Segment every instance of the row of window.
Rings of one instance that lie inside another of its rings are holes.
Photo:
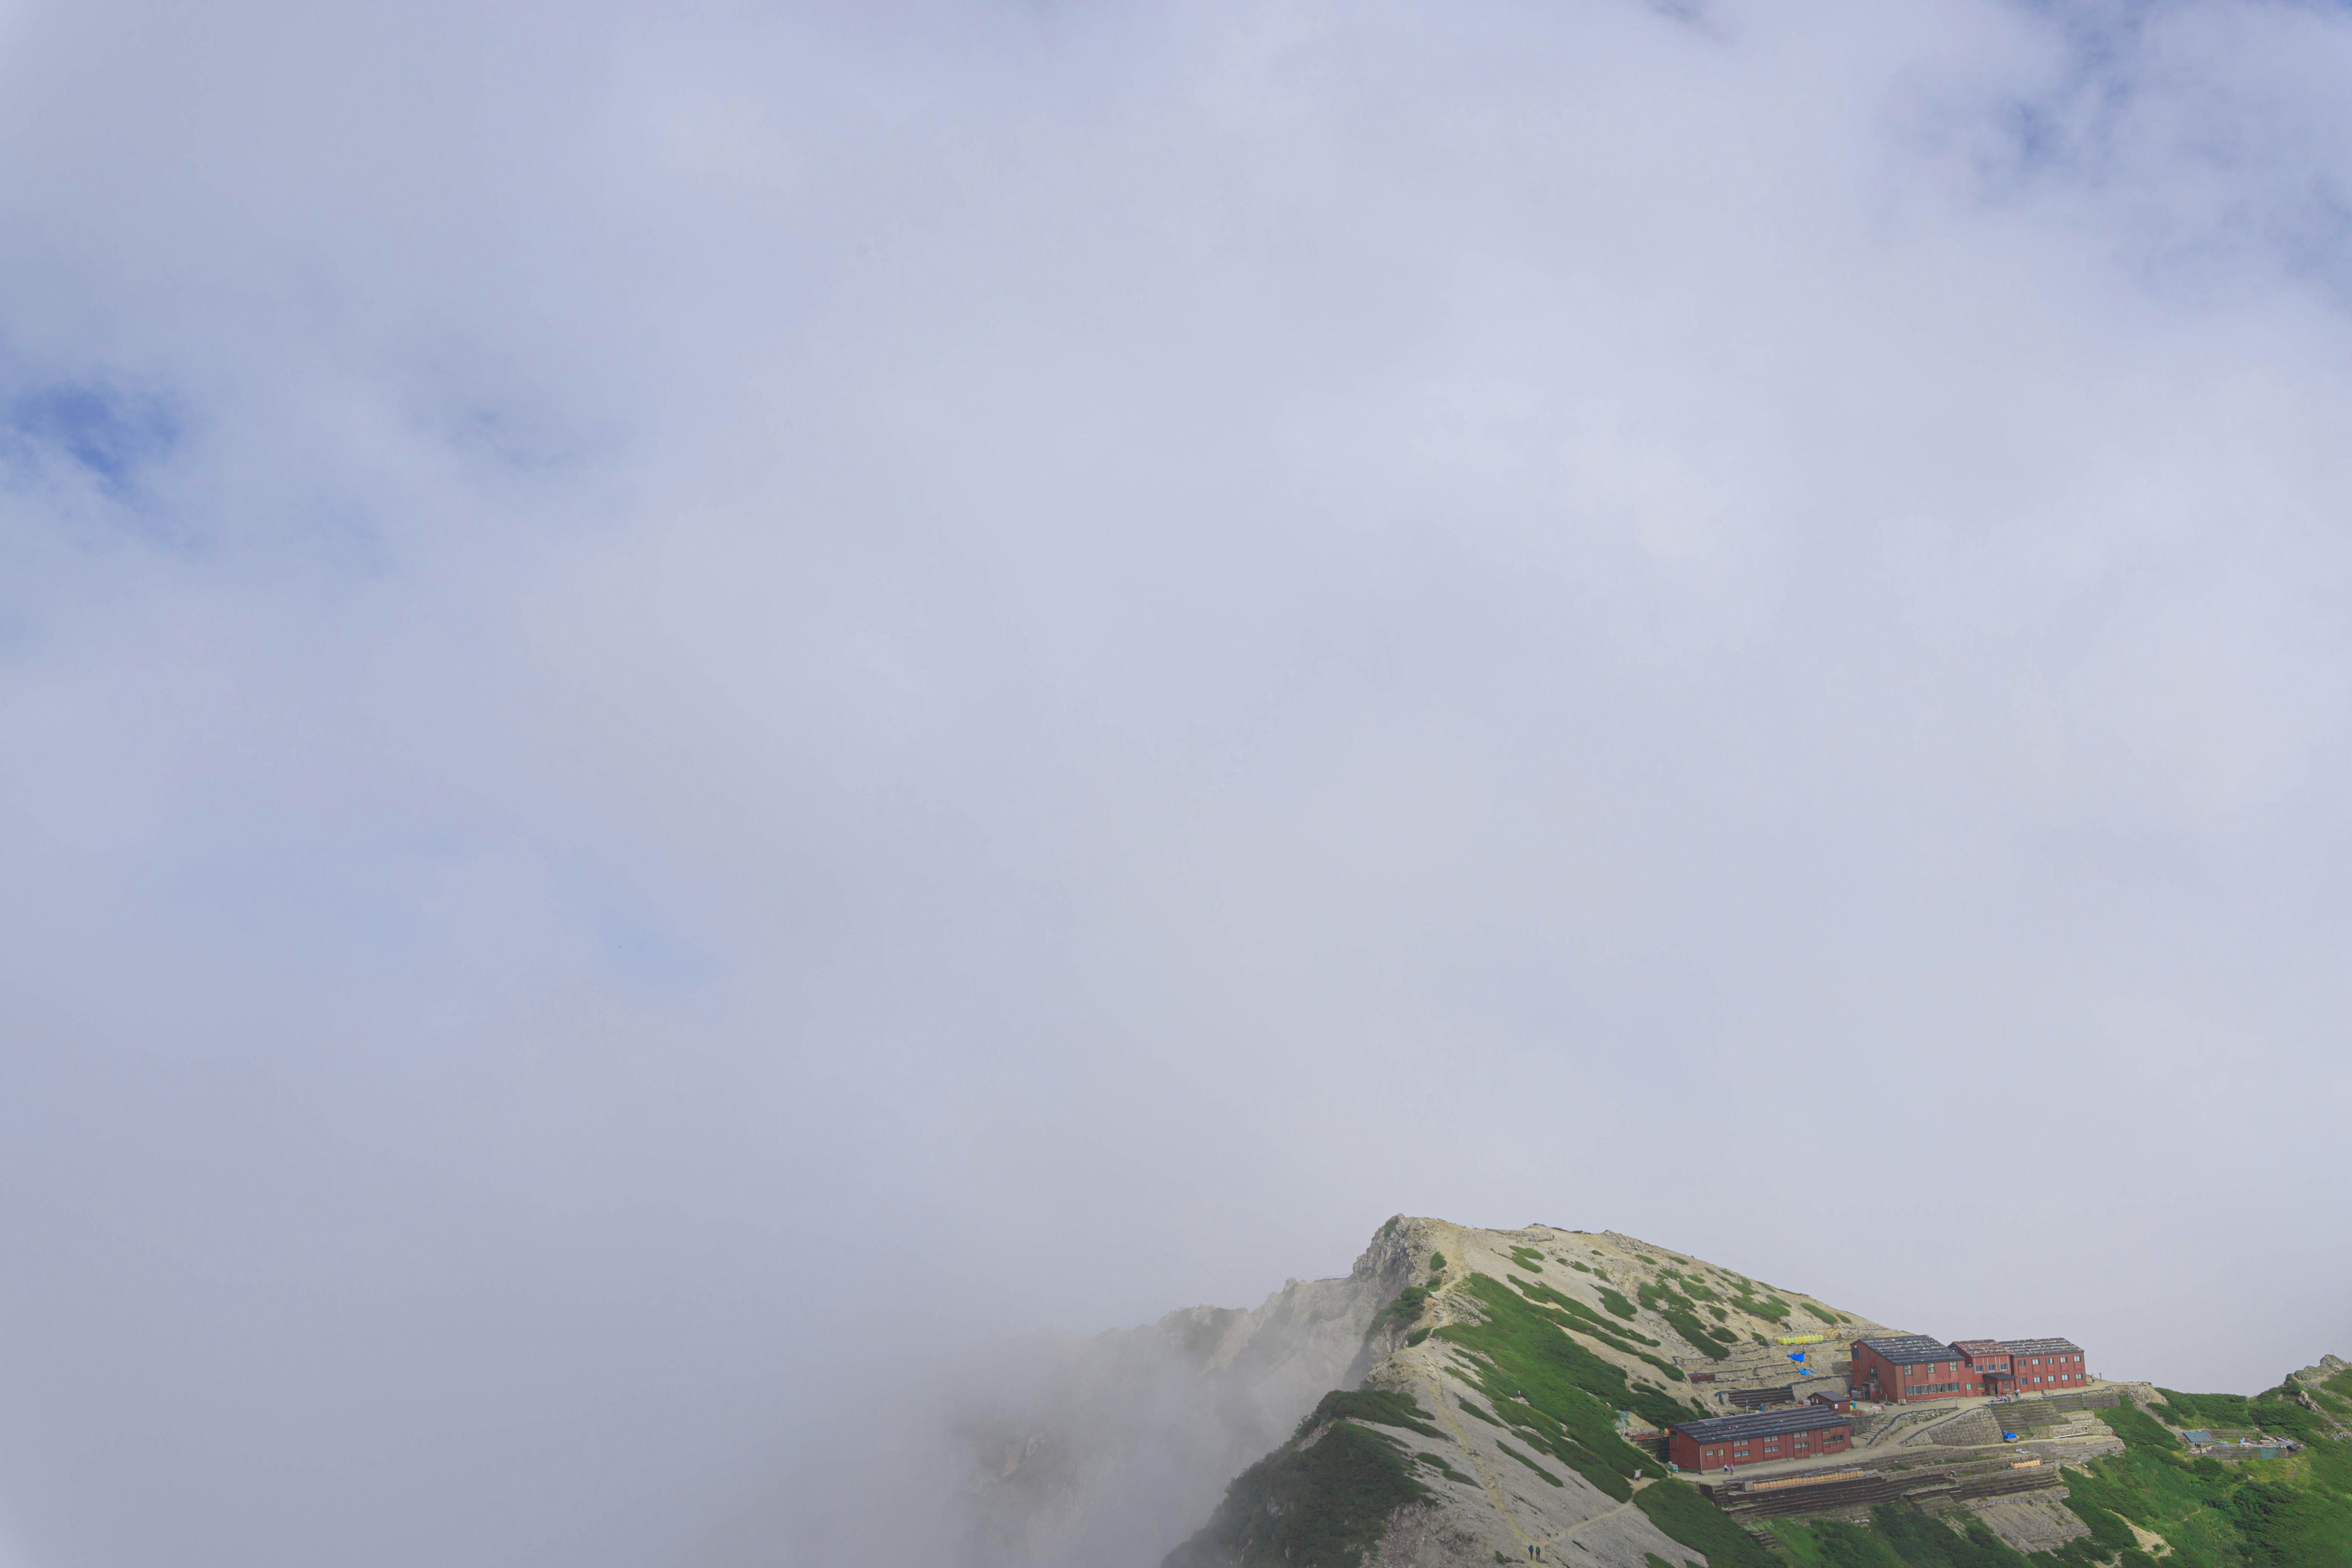
[[[1758,1457],[1751,1451],[1749,1440],[1735,1440],[1731,1446],[1729,1457],[1735,1459]],[[1781,1439],[1775,1438],[1759,1440],[1765,1457],[1769,1457],[1781,1447]],[[1724,1458],[1726,1450],[1719,1445],[1703,1448],[1703,1458],[1718,1459]],[[1804,1453],[1809,1451],[1810,1438],[1799,1437],[1792,1444],[1792,1452]],[[1843,1441],[1843,1436],[1824,1436],[1820,1446],[1826,1450]]]

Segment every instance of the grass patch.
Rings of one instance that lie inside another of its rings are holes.
[[[1513,1281],[1529,1298],[1548,1304],[1584,1325],[1590,1325],[1590,1331],[1599,1336],[1634,1342],[1654,1349],[1660,1342],[1630,1327],[1601,1317],[1583,1302],[1540,1283],[1515,1281]]]
[[[1761,1299],[1747,1295],[1732,1298],[1731,1305],[1748,1314],[1779,1324],[1789,1317],[1792,1310],[1790,1302],[1768,1294]]]
[[[2307,1487],[2272,1484],[2258,1480],[2237,1487],[2229,1500],[2233,1521],[2251,1549],[2252,1561],[2278,1568],[2338,1568],[2352,1563],[2352,1500],[2331,1496]]]
[[[1456,1470],[1440,1455],[1428,1451],[1421,1451],[1415,1456],[1421,1462],[1450,1480],[1474,1486],[1477,1484],[1475,1479]]]
[[[1542,1254],[1535,1248],[1514,1245],[1509,1249],[1516,1265],[1534,1272],[1541,1272],[1543,1268]]]
[[[1496,1446],[1502,1453],[1516,1460],[1556,1488],[1564,1487],[1564,1482],[1528,1456],[1514,1448],[1506,1442],[1497,1440]]]
[[[1622,1294],[1612,1289],[1603,1287],[1597,1292],[1604,1308],[1612,1314],[1623,1320],[1632,1321],[1637,1317],[1637,1310]]]
[[[1682,1370],[1664,1359],[1635,1348],[1635,1344],[1655,1347],[1660,1342],[1596,1316],[1586,1305],[1541,1284],[1514,1279],[1510,1281],[1560,1326],[1591,1336],[1623,1354],[1635,1356],[1674,1382],[1686,1381]]]
[[[2177,1453],[2180,1447],[2179,1441],[2155,1418],[2132,1405],[2125,1404],[2112,1408],[2095,1411],[2095,1415],[2131,1448]]]
[[[1621,1502],[1632,1494],[1626,1479],[1657,1470],[1658,1461],[1625,1442],[1615,1430],[1615,1411],[1631,1409],[1661,1426],[1690,1417],[1691,1409],[1662,1392],[1629,1384],[1622,1370],[1578,1343],[1548,1311],[1487,1275],[1475,1274],[1460,1288],[1484,1308],[1483,1321],[1446,1323],[1437,1333],[1470,1354],[1473,1378],[1493,1409],[1525,1439]]]
[[[1687,1310],[1678,1308],[1663,1313],[1670,1326],[1691,1345],[1713,1360],[1720,1361],[1727,1358],[1728,1351],[1708,1333],[1706,1327]],[[1726,1340],[1736,1341],[1737,1336],[1727,1330],[1722,1331]]]
[[[1425,1286],[1406,1286],[1376,1317],[1371,1327],[1372,1332],[1394,1325],[1412,1323],[1418,1319],[1432,1293]]]
[[[1293,1432],[1292,1442],[1302,1439],[1316,1427],[1328,1422],[1349,1419],[1407,1429],[1434,1438],[1444,1439],[1444,1434],[1432,1424],[1433,1414],[1420,1406],[1412,1394],[1385,1390],[1367,1388],[1351,1391],[1334,1391],[1326,1394]]]
[[[1696,1303],[1662,1279],[1639,1286],[1636,1292],[1643,1305],[1660,1313],[1681,1338],[1712,1360],[1724,1360],[1728,1355],[1696,1315]]]
[[[2287,1397],[2287,1389],[2282,1388],[2256,1396],[2249,1405],[2255,1422],[2266,1431],[2283,1432],[2310,1446],[2330,1442],[2331,1426],[2319,1414]]]
[[[1162,1568],[1355,1568],[1385,1531],[1391,1518],[1403,1507],[1428,1504],[1433,1495],[1410,1473],[1402,1446],[1360,1426],[1340,1422],[1306,1447],[1287,1447],[1242,1472],[1203,1529],[1167,1556]]]
[[[1470,1399],[1465,1397],[1458,1399],[1458,1404],[1464,1412],[1490,1425],[1500,1427],[1506,1425],[1496,1417]]]
[[[2023,1568],[2051,1561],[2050,1553],[2029,1557],[2004,1544],[1979,1521],[1967,1519],[1961,1531],[1905,1504],[1879,1504],[1872,1508],[1867,1526],[1834,1521],[1772,1521],[1790,1560],[1809,1568]]]
[[[2168,1389],[2158,1388],[2164,1403],[2155,1408],[2155,1414],[2174,1426],[2245,1427],[2256,1424],[2251,1408],[2252,1401],[2246,1396],[2231,1394],[2189,1394]]]
[[[1433,1250],[1430,1256],[1429,1268],[1433,1271],[1442,1269],[1446,1267],[1447,1260],[1442,1252]]]
[[[1588,1265],[1580,1261],[1571,1261],[1570,1267],[1577,1271],[1585,1273],[1589,1275],[1594,1272]]]
[[[1652,1484],[1634,1495],[1634,1505],[1668,1538],[1704,1554],[1709,1568],[1780,1568],[1779,1562],[1694,1488],[1684,1482],[1669,1479]]]
[[[2225,1467],[2208,1457],[2189,1457],[2152,1417],[2134,1408],[2120,1407],[2095,1413],[2127,1444],[2125,1453],[2095,1460],[2085,1471],[2069,1470],[2069,1506],[2094,1533],[2035,1562],[2087,1568],[2116,1553],[2122,1568],[2137,1568],[2139,1559],[2125,1521],[2163,1535],[2172,1548],[2165,1568],[2352,1568],[2352,1444],[2321,1439],[2295,1458]],[[2166,1406],[2221,1426],[2239,1413],[2238,1395],[2183,1395],[2166,1390]],[[2244,1413],[2261,1424],[2286,1410],[2308,1418],[2313,1413],[2273,1393],[2244,1401]]]

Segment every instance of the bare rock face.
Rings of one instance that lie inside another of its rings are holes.
[[[2289,1382],[2309,1385],[2325,1384],[2328,1380],[2352,1370],[2352,1364],[2335,1355],[2329,1354],[2323,1356],[2317,1364],[2301,1369],[2290,1374]]]
[[[2002,1542],[2021,1552],[2056,1552],[2070,1541],[2089,1534],[2088,1527],[2064,1505],[2065,1488],[2025,1495],[1983,1500],[1968,1504],[1969,1511],[1983,1521]]]

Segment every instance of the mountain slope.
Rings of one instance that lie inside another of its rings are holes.
[[[1778,1338],[1879,1332],[1884,1326],[1631,1237],[1536,1226],[1503,1233],[1400,1215],[1384,1226],[1374,1245],[1409,1259],[1411,1279],[1370,1324],[1361,1389],[1330,1394],[1307,1414],[1285,1444],[1238,1477],[1206,1526],[1168,1557],[1166,1568],[1338,1567],[1406,1568],[1528,1559],[1630,1568],[1704,1561],[1715,1567],[1770,1559],[1626,1435],[1718,1410],[1725,1389],[1791,1382],[1795,1369]]]
[[[2077,1522],[2072,1537],[2054,1550],[2021,1553],[1989,1538],[1966,1539],[1915,1510],[1881,1506],[1865,1523],[1822,1519],[1772,1521],[1784,1560],[1801,1568],[2352,1568],[2352,1368],[2332,1355],[2260,1395],[2196,1394],[2129,1384],[2130,1401],[2095,1413],[2122,1440],[2123,1451],[2066,1467],[2063,1506]],[[2248,1433],[2303,1446],[2275,1457],[2222,1460],[2185,1445],[2182,1431]]]

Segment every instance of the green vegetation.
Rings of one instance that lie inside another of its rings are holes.
[[[1979,1521],[1966,1520],[1966,1533],[1956,1531],[1948,1524],[1905,1505],[1878,1504],[1872,1509],[1869,1525],[1857,1525],[1832,1520],[1773,1521],[1773,1531],[1788,1561],[1806,1568],[2024,1568],[2052,1560],[2047,1553],[2030,1558],[2003,1544]]]
[[[1565,1486],[1561,1480],[1528,1456],[1515,1449],[1506,1442],[1498,1440],[1496,1446],[1501,1452],[1520,1463],[1549,1484],[1557,1488]]]
[[[1496,1413],[1533,1447],[1555,1458],[1621,1502],[1632,1494],[1626,1479],[1657,1470],[1657,1461],[1624,1441],[1615,1430],[1615,1411],[1632,1410],[1661,1426],[1689,1417],[1692,1409],[1659,1390],[1629,1384],[1622,1370],[1582,1346],[1563,1329],[1557,1313],[1523,1297],[1489,1275],[1473,1274],[1459,1289],[1481,1304],[1483,1321],[1448,1323],[1436,1331],[1468,1353],[1471,1376]]]
[[[1372,1331],[1400,1324],[1409,1324],[1418,1319],[1431,1294],[1427,1288],[1421,1286],[1406,1286],[1376,1317],[1371,1327]]]
[[[1407,1334],[1404,1342],[1407,1346],[1416,1346],[1427,1340],[1433,1331],[1429,1327],[1416,1328]]]
[[[1710,1305],[1708,1310],[1719,1322],[1727,1321],[1728,1314],[1726,1309],[1718,1305]]]
[[[1505,1425],[1502,1421],[1470,1399],[1465,1397],[1459,1399],[1458,1403],[1463,1411],[1475,1418],[1499,1427]]]
[[[1793,1309],[1789,1302],[1768,1293],[1760,1300],[1744,1292],[1732,1298],[1731,1304],[1742,1311],[1775,1323],[1780,1323],[1788,1318]]]
[[[1288,1446],[1253,1466],[1234,1481],[1207,1525],[1167,1557],[1162,1568],[1354,1568],[1380,1538],[1399,1509],[1430,1503],[1433,1495],[1410,1473],[1401,1444],[1362,1426],[1341,1421],[1307,1447]]]
[[[1450,1480],[1474,1486],[1477,1484],[1473,1478],[1456,1470],[1440,1455],[1428,1451],[1421,1451],[1415,1456],[1421,1462]]]
[[[2126,1443],[2125,1452],[2066,1468],[2067,1506],[2090,1531],[2057,1551],[2022,1556],[1973,1529],[1965,1536],[1906,1507],[1880,1505],[1866,1527],[1822,1520],[1773,1520],[1785,1558],[1798,1568],[2147,1568],[2159,1562],[2167,1568],[2352,1568],[2352,1442],[2322,1437],[2294,1457],[2227,1465],[2186,1452],[2162,1424],[2134,1406],[2124,1405],[2095,1414]],[[2166,1389],[2164,1408],[2217,1426],[2249,1426],[2288,1436],[2317,1417],[2278,1389],[2254,1396],[2184,1394]],[[2139,1547],[2134,1527],[2163,1536],[2170,1552],[2157,1559]]]
[[[2231,1394],[2189,1394],[2160,1387],[2158,1392],[2164,1396],[2164,1403],[2154,1407],[2156,1414],[2170,1425],[2186,1427],[2204,1426],[2251,1427],[2256,1422],[2251,1408],[2253,1402],[2248,1396]]]
[[[1571,1261],[1570,1266],[1575,1270],[1591,1275],[1595,1271],[1582,1261]]]
[[[1659,1312],[1682,1338],[1712,1360],[1725,1360],[1728,1354],[1696,1315],[1696,1302],[1662,1280],[1639,1286],[1636,1293],[1643,1305]]]
[[[1597,1291],[1604,1308],[1615,1316],[1630,1321],[1637,1317],[1637,1310],[1622,1294],[1612,1289],[1603,1287]]]
[[[1544,1285],[1519,1280],[1515,1278],[1510,1281],[1560,1326],[1584,1333],[1623,1353],[1637,1357],[1675,1382],[1685,1381],[1681,1369],[1658,1357],[1635,1348],[1635,1344],[1654,1347],[1659,1342],[1597,1316],[1583,1303]]]
[[[2095,1412],[2096,1416],[2130,1447],[2177,1452],[2180,1446],[2177,1438],[2158,1421],[2134,1405],[2126,1404]]]
[[[1634,1496],[1635,1504],[1661,1531],[1678,1543],[1704,1553],[1709,1568],[1781,1568],[1778,1562],[1740,1528],[1687,1483],[1668,1479],[1647,1486]]]
[[[1660,1342],[1630,1327],[1598,1316],[1583,1302],[1540,1283],[1513,1280],[1514,1284],[1532,1300],[1543,1302],[1563,1312],[1596,1336],[1654,1348]]]
[[[1443,1438],[1444,1434],[1430,1423],[1434,1417],[1409,1394],[1370,1388],[1349,1391],[1334,1391],[1326,1394],[1293,1432],[1292,1442],[1300,1441],[1318,1426],[1332,1421],[1349,1419],[1408,1429],[1433,1438]]]
[[[1447,1260],[1442,1252],[1433,1250],[1430,1256],[1429,1264],[1430,1269],[1434,1272],[1444,1269],[1446,1266]]]
[[[1543,1268],[1542,1255],[1534,1248],[1516,1245],[1509,1247],[1515,1264],[1534,1272],[1541,1272]]]

